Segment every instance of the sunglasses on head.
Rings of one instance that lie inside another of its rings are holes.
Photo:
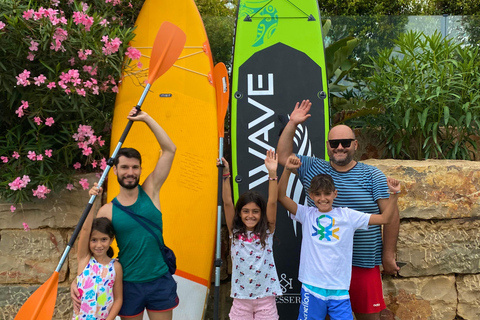
[[[336,139],[334,140],[328,140],[328,142],[331,148],[339,148],[337,147],[341,144],[343,148],[347,148],[351,146],[352,141],[355,141],[355,139]]]

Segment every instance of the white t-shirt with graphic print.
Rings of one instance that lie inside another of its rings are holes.
[[[341,290],[348,290],[350,285],[352,265],[353,238],[355,230],[360,229],[368,229],[368,223],[371,215],[346,208],[333,208],[329,213],[322,213],[315,207],[306,207],[299,204],[296,215],[291,214],[291,218],[302,224],[302,240],[299,273],[299,281],[306,284],[324,289]]]
[[[231,291],[231,297],[238,299],[256,299],[271,296],[282,295],[274,260],[272,247],[273,243],[273,233],[267,231],[266,244],[265,248],[262,248],[260,238],[251,232],[247,233],[246,237],[241,236],[240,239],[233,239],[230,235],[231,243],[232,272]]]

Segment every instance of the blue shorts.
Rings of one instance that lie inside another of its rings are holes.
[[[170,273],[168,272],[163,276],[153,281],[142,283],[136,283],[123,281],[123,304],[118,315],[125,317],[132,317],[143,313],[145,308],[149,311],[158,312],[162,312],[171,310],[178,306],[179,300],[176,292],[177,288],[177,284]]]
[[[347,297],[336,296],[337,290],[328,290],[317,288],[323,291],[321,295],[309,290],[305,285],[302,285],[301,292],[301,301],[298,320],[302,320],[306,319],[313,320],[324,320],[328,314],[331,320],[354,320],[353,315],[347,290]],[[328,294],[333,291],[335,294],[331,296]]]

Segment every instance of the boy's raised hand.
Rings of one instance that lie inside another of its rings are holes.
[[[299,158],[294,155],[291,155],[287,160],[285,167],[288,170],[295,170],[301,167],[301,162]]]
[[[268,171],[271,172],[276,172],[278,165],[278,159],[276,154],[274,150],[270,149],[271,150],[267,150],[266,155],[265,161],[265,165]]]
[[[393,178],[389,177],[387,177],[387,184],[390,192],[395,194],[400,192],[401,188],[400,183],[399,181]]]

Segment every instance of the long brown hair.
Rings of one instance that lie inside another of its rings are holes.
[[[243,207],[247,204],[252,202],[256,204],[260,209],[260,219],[254,228],[253,233],[259,237],[261,242],[262,248],[265,248],[266,244],[267,231],[269,226],[267,217],[266,212],[266,202],[262,195],[255,191],[250,190],[242,194],[239,198],[236,204],[235,208],[235,212],[232,229],[233,229],[233,239],[234,241],[239,238],[240,235],[247,236],[247,229],[241,218],[241,211]]]

